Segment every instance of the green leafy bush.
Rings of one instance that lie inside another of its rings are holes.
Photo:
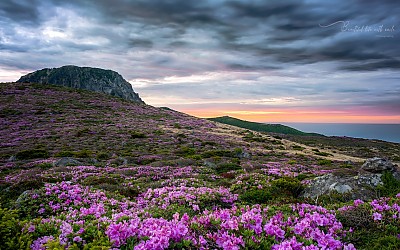
[[[274,139],[269,141],[271,142],[271,143],[275,145],[283,145],[283,144],[281,140]]]
[[[380,237],[374,241],[370,249],[383,250],[400,249],[400,240],[398,237],[391,235],[388,235]]]
[[[272,180],[268,186],[263,188],[256,188],[254,187],[248,190],[246,190],[239,196],[241,201],[252,204],[262,203],[266,203],[272,200],[275,201],[277,200],[288,199],[293,201],[293,199],[297,198],[304,189],[304,187],[298,179],[289,177],[283,177],[278,179]]]
[[[311,177],[313,175],[304,174],[302,173],[297,176],[295,178],[300,181],[304,180]]]
[[[141,138],[146,138],[147,136],[143,133],[136,131],[130,131],[129,133],[132,139]]]
[[[249,137],[250,136],[247,136],[243,137],[244,140],[248,142],[265,142],[268,140],[262,137],[251,136]]]
[[[295,145],[291,147],[295,150],[297,150],[301,151],[305,149],[305,148],[298,145]]]
[[[24,192],[28,190],[40,188],[44,186],[44,181],[42,177],[32,177],[32,178],[24,180],[19,181],[10,186],[8,186],[2,187],[0,194],[1,202],[2,200],[3,205],[8,207],[14,205],[16,199]]]
[[[201,160],[202,158],[202,156],[197,154],[192,155],[188,156],[188,158],[196,160]]]
[[[212,146],[216,146],[219,144],[213,141],[204,141],[200,143],[202,144],[200,145],[205,146],[209,145]]]
[[[328,166],[332,165],[332,161],[330,160],[325,159],[321,159],[319,160],[318,161],[318,165],[324,166]]]
[[[315,155],[323,156],[327,157],[328,156],[334,156],[332,154],[325,152],[315,152]]]
[[[88,128],[84,128],[82,129],[81,129],[76,132],[76,136],[79,137],[83,136],[84,135],[89,133],[90,131],[90,129]]]
[[[179,156],[188,157],[196,154],[196,152],[195,148],[191,148],[186,146],[182,146],[179,150],[176,151],[176,154]]]
[[[123,196],[130,198],[134,198],[138,196],[140,192],[139,191],[136,187],[124,186],[122,186],[118,184],[112,184],[105,182],[104,183],[100,183],[95,186],[95,187],[103,190],[108,191],[112,193],[117,193]]]
[[[47,150],[43,149],[31,149],[29,150],[25,150],[21,151],[16,154],[16,158],[20,160],[32,159],[41,158],[48,158],[49,156],[49,154]]]
[[[216,170],[218,174],[219,172],[219,174],[235,170],[239,170],[242,169],[240,165],[236,163],[223,163],[218,165],[217,164]]]
[[[349,234],[347,238],[347,242],[353,243],[357,249],[385,250],[395,250],[400,249],[400,241],[397,235],[391,233],[384,228],[380,228],[368,229],[362,226],[357,228],[353,233]]]
[[[116,185],[120,182],[118,179],[106,176],[90,176],[86,178],[85,179],[83,182],[84,185],[97,185],[105,183],[109,184]]]
[[[400,193],[400,181],[394,178],[394,177],[391,172],[387,171],[385,172],[384,172],[381,178],[383,185],[379,185],[378,188],[377,188],[381,196],[386,196],[388,197],[396,195],[398,193]]]
[[[360,228],[360,227],[365,228],[371,228],[376,227],[376,225],[372,219],[371,216],[370,209],[365,206],[360,206],[353,209],[347,210],[342,211],[337,214],[337,217],[345,227]]]
[[[166,133],[162,130],[156,130],[152,132],[154,133],[152,134],[159,135],[163,135]]]
[[[14,210],[10,210],[0,207],[0,243],[1,249],[9,250],[20,249],[28,249],[32,241],[28,236],[21,236],[22,232],[23,224],[19,219],[18,211]]]
[[[6,118],[7,116],[11,116],[23,114],[22,113],[21,111],[12,109],[5,108],[1,110],[0,111],[0,117],[2,118]]]
[[[74,156],[74,152],[70,151],[63,151],[65,150],[57,152],[54,156],[57,157],[72,157]]]
[[[97,153],[97,159],[100,160],[106,160],[110,158],[110,154],[105,152],[101,152]]]
[[[332,191],[328,194],[325,194],[318,197],[318,204],[324,206],[332,204],[342,203],[347,202],[353,200],[351,193],[352,192],[340,193],[336,192],[338,191]]]
[[[353,168],[353,165],[351,164],[345,163],[343,164],[342,164],[338,167],[343,168],[348,168],[349,169]]]
[[[242,194],[239,197],[240,200],[247,203],[252,204],[262,204],[267,202],[271,200],[273,196],[272,195],[270,191],[271,190],[263,189],[251,189],[247,191],[246,191]]]
[[[228,150],[209,150],[211,151],[206,151],[202,153],[203,158],[209,158],[217,156],[220,157],[233,157],[234,155],[234,153],[232,151]]]
[[[173,128],[181,129],[182,127],[179,123],[175,123],[173,126],[175,127]]]
[[[294,196],[292,197],[297,198],[304,189],[304,187],[298,179],[294,178],[286,177],[284,177],[271,181],[271,184],[270,188],[272,193],[275,193],[280,195],[284,194]]]
[[[49,163],[42,163],[37,165],[35,166],[37,167],[45,170],[48,169],[49,169],[53,167],[53,164]]]
[[[79,152],[74,152],[74,157],[81,158],[88,158],[92,157],[93,153],[92,151],[88,150],[84,149],[86,150],[77,151]]]

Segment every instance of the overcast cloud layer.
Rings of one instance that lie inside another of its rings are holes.
[[[58,67],[69,64],[113,69],[121,73],[148,104],[159,106],[167,106],[196,114],[212,110],[219,114],[236,114],[253,112],[260,115],[260,119],[272,112],[290,111],[326,114],[333,113],[345,115],[387,117],[381,121],[400,123],[400,4],[395,1],[352,1],[348,0],[330,1],[285,1],[239,0],[235,1],[213,0],[196,1],[182,0],[93,1],[75,0],[1,0],[0,5],[0,81],[16,81],[22,74],[42,68]]]

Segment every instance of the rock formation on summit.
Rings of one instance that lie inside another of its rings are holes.
[[[121,75],[114,71],[97,68],[85,67],[81,67],[69,65],[58,68],[51,68],[53,69],[46,68],[33,72],[21,77],[17,82],[28,82],[33,83],[57,85],[79,89],[84,89],[107,94],[136,102],[144,103],[136,92],[135,93],[130,83],[125,80]]]

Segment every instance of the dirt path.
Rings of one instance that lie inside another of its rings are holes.
[[[311,147],[304,144],[299,143],[291,141],[284,139],[281,140],[286,149],[281,151],[287,152],[287,153],[308,155],[310,156],[317,157],[325,159],[341,161],[363,162],[364,162],[365,158],[356,157],[347,155],[340,153],[334,152],[331,150],[327,149],[323,149],[316,147]],[[329,156],[325,156],[317,155],[315,151],[312,149],[316,150],[316,148],[320,152],[324,152],[330,154]],[[303,150],[295,150],[291,148],[294,146],[298,146],[304,148]]]

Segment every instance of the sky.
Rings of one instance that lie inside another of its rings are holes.
[[[164,106],[200,117],[210,117],[227,115],[252,121],[271,122],[400,123],[400,2],[390,0],[340,0],[336,1],[296,0],[237,0],[233,1],[223,0],[92,0],[0,0],[0,82],[15,81],[22,75],[40,69],[71,65],[97,67],[115,70],[131,83],[134,89],[146,103],[155,106]]]

